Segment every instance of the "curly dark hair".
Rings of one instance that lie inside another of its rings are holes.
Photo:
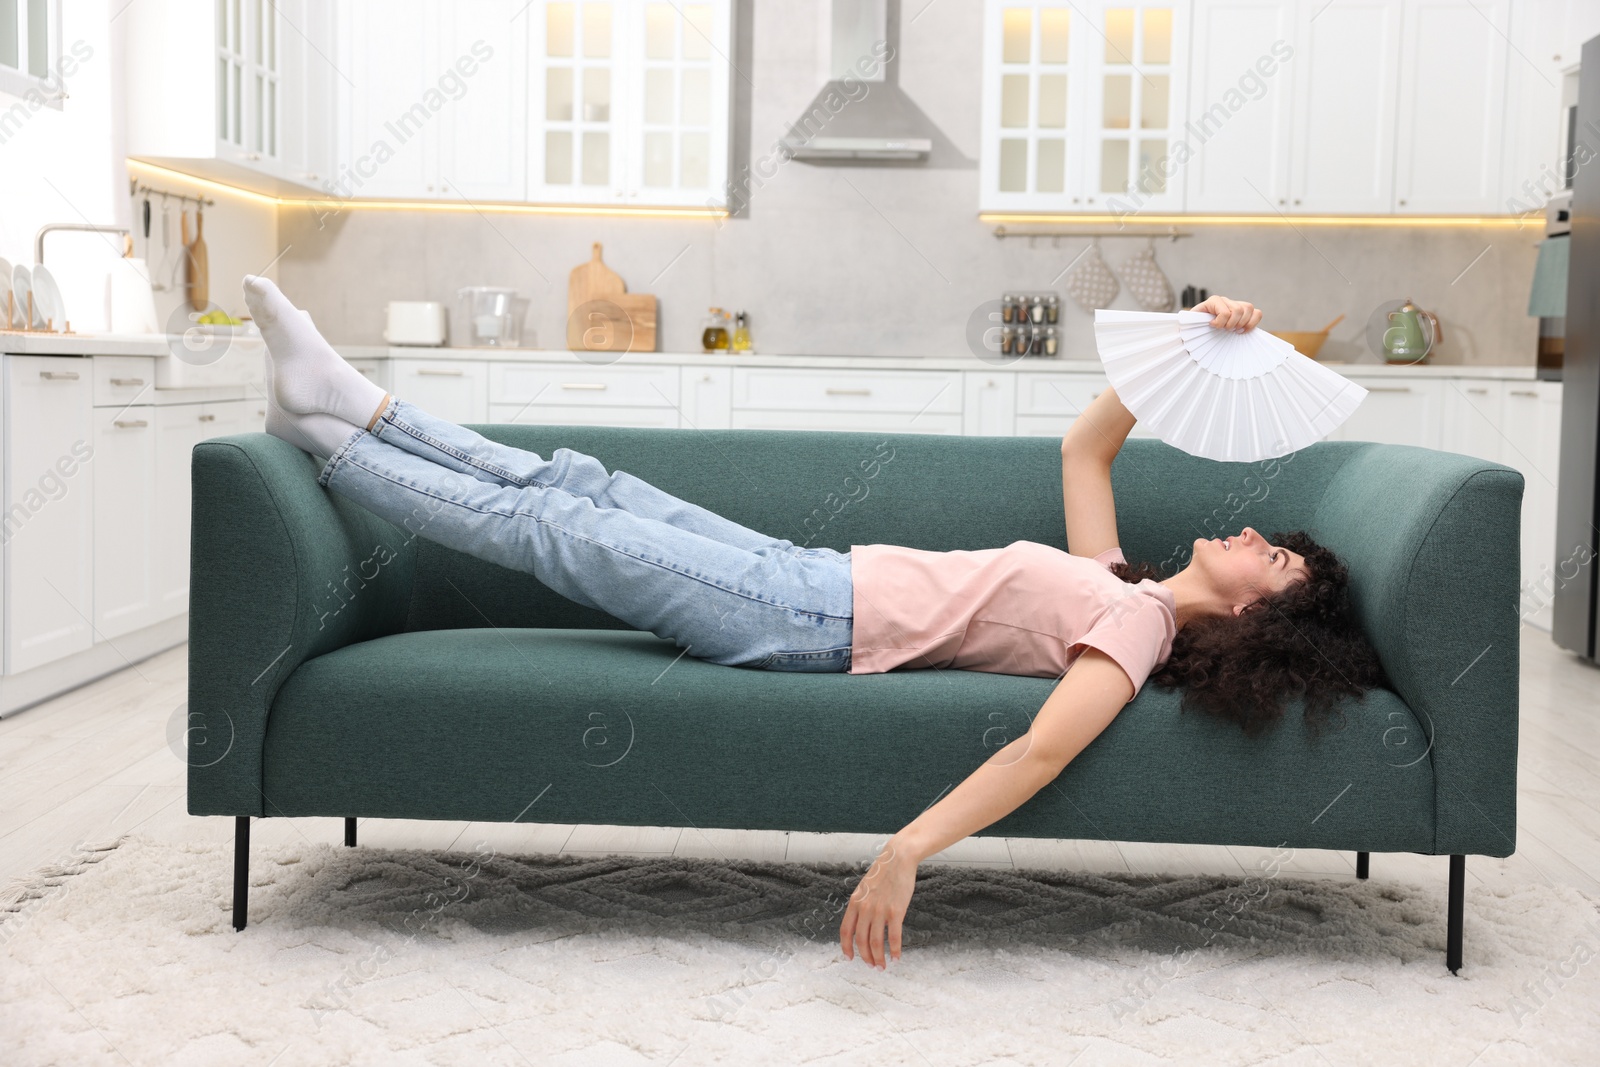
[[[1206,617],[1189,621],[1174,637],[1170,657],[1149,676],[1164,688],[1183,687],[1182,709],[1200,711],[1240,725],[1247,737],[1257,737],[1281,720],[1287,700],[1302,697],[1306,725],[1315,736],[1343,696],[1364,700],[1367,689],[1390,685],[1377,655],[1360,628],[1348,595],[1349,572],[1338,556],[1303,532],[1275,533],[1271,542],[1303,555],[1311,576],[1249,605],[1238,616]],[[1127,583],[1164,577],[1150,564],[1117,563],[1110,571]]]

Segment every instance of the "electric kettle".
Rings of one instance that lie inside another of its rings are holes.
[[[1387,314],[1388,325],[1382,336],[1383,353],[1387,362],[1413,364],[1424,361],[1434,346],[1442,341],[1442,329],[1435,313],[1419,308],[1408,297],[1402,307]]]

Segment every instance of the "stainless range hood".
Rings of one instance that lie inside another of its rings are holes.
[[[888,29],[889,0],[827,0],[829,60],[826,70],[827,80],[782,141],[792,158],[808,161],[875,160],[926,161],[933,147],[925,116],[903,93],[890,72],[896,53]]]

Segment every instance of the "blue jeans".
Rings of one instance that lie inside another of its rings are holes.
[[[319,475],[319,483],[401,527],[453,549],[532,576],[562,596],[673,641],[689,655],[720,664],[790,671],[839,672],[849,670],[853,606],[849,554],[768,537],[680,499],[624,472],[609,473],[595,458],[563,448],[548,458],[488,440],[475,432],[429,415],[403,401],[392,398],[371,431],[356,431],[336,450]]]

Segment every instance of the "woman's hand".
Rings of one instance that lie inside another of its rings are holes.
[[[1247,302],[1233,300],[1220,296],[1211,296],[1190,310],[1209,312],[1215,316],[1211,324],[1212,328],[1227,329],[1236,332],[1245,332],[1255,327],[1262,317],[1262,312]]]
[[[840,944],[846,958],[853,959],[858,946],[865,963],[885,970],[884,941],[887,932],[891,957],[898,961],[901,955],[901,929],[915,886],[917,860],[892,836],[852,894],[840,927]]]

